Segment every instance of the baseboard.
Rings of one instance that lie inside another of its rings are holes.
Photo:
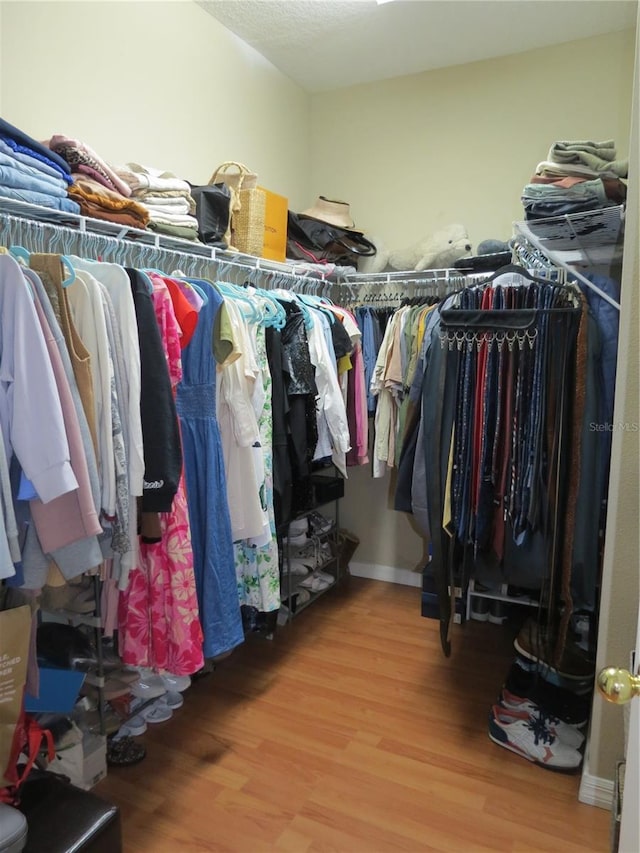
[[[588,771],[588,765],[585,765],[582,775],[578,796],[579,801],[583,803],[605,809],[610,811],[612,807],[614,795],[614,782],[615,781],[591,775]]]
[[[349,571],[352,576],[372,579],[386,582],[415,587],[422,587],[422,574],[413,570],[375,564],[362,563],[353,561],[349,563]]]

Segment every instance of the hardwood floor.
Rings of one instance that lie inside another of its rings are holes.
[[[385,853],[389,851],[496,851],[581,853],[608,850],[609,813],[577,802],[579,778],[546,771],[493,744],[487,736],[487,715],[510,662],[512,648],[507,630],[488,623],[471,623],[455,630],[453,656],[446,660],[441,653],[436,622],[420,617],[420,590],[353,578],[340,589],[323,597],[271,641],[254,636],[211,674],[196,682],[185,695],[185,704],[169,722],[151,727],[143,738],[148,757],[136,767],[115,769],[95,790],[121,806],[126,853],[195,853],[201,851],[232,851],[236,853],[335,851],[343,853]]]

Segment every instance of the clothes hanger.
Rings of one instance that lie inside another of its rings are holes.
[[[190,287],[199,295],[203,302],[203,305],[208,305],[209,298],[206,292],[194,279],[187,277],[182,277],[178,276],[186,285]]]
[[[250,309],[250,315],[244,317],[253,322],[261,323],[263,319],[263,315],[260,311],[256,301],[249,298],[243,290],[236,285],[229,282],[216,281],[216,286],[221,293],[231,299],[233,299],[242,304],[248,305]]]
[[[486,278],[483,279],[482,284],[487,284],[493,281],[501,275],[511,273],[519,275],[534,283],[546,285],[553,284],[549,279],[539,278],[535,276],[525,267],[515,264],[507,264],[497,270]]]
[[[150,295],[154,293],[154,287],[153,283],[151,279],[145,270],[138,270],[139,274],[143,279],[146,286],[147,290]]]
[[[186,286],[191,287],[201,298],[205,306],[208,302],[208,297],[204,289],[192,280],[184,275],[180,270],[175,270],[168,276],[165,272],[155,268],[148,267],[145,271],[154,273],[163,278],[169,278],[182,283]]]
[[[14,257],[14,259],[20,262],[21,261],[28,266],[30,258],[30,253],[27,249],[20,245],[11,245],[8,250],[10,254]]]
[[[277,295],[277,296],[285,301],[295,303],[300,309],[303,315],[304,324],[307,329],[312,329],[314,325],[314,320],[308,307],[298,299],[298,295],[289,290],[281,289],[280,288],[273,292]]]
[[[286,312],[279,301],[268,291],[261,288],[254,288],[255,292],[263,299],[266,310],[266,315],[264,320],[264,324],[275,328],[281,330],[286,323]]]
[[[316,310],[320,310],[329,320],[332,325],[336,321],[336,316],[326,307],[326,303],[322,301],[323,298],[319,296],[301,293],[297,293],[296,298]]]

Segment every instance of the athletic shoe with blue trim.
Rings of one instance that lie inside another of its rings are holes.
[[[569,746],[552,733],[544,722],[538,718],[530,718],[526,720],[514,716],[509,710],[494,704],[489,715],[489,738],[497,744],[544,768],[564,772],[573,772],[579,768],[582,758],[581,753]]]
[[[564,722],[557,717],[547,712],[541,707],[528,699],[516,696],[503,687],[500,705],[509,711],[523,719],[534,718],[541,719],[551,732],[569,746],[578,749],[584,744],[585,736],[579,731],[577,727]]]

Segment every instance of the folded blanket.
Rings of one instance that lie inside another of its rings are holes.
[[[569,188],[577,184],[584,182],[589,179],[585,177],[554,175],[540,175],[534,174],[529,182],[532,184],[543,184],[554,185],[558,187]]]
[[[161,200],[174,198],[181,199],[193,200],[190,189],[188,190],[166,190],[162,191],[158,190],[142,190],[134,191],[134,195],[143,197],[151,203],[154,203],[155,198]]]
[[[130,211],[126,210],[110,210],[90,200],[79,195],[74,195],[74,199],[77,199],[82,215],[95,219],[113,222],[128,227],[143,230],[146,228],[148,220],[142,219]]]
[[[124,166],[114,167],[116,172],[127,184],[136,195],[146,191],[157,191],[162,192],[174,190],[190,193],[190,184],[168,171],[164,171],[134,163],[129,163]]]
[[[53,190],[52,194],[64,196],[67,193],[68,183],[59,176],[53,176],[41,170],[16,159],[12,154],[7,154],[0,150],[0,165],[12,169],[26,177],[32,178],[40,183],[45,184]],[[41,190],[46,192],[50,190]]]
[[[17,189],[0,185],[0,196],[8,199],[12,199],[61,211],[76,214],[80,213],[79,205],[74,201],[66,197],[62,198],[22,189]]]
[[[190,228],[198,228],[198,223],[196,218],[188,215],[175,215],[168,213],[158,213],[154,211],[150,213],[150,222],[153,222]]]
[[[191,214],[191,209],[188,203],[184,200],[176,204],[168,205],[161,205],[149,204],[144,196],[137,200],[153,215],[157,214],[161,216],[164,215],[173,215],[183,216]]]
[[[36,192],[55,197],[66,198],[67,194],[67,186],[62,180],[58,183],[52,183],[57,180],[44,175],[40,177],[32,175],[28,172],[18,168],[16,163],[9,165],[0,161],[0,185],[16,189]],[[5,158],[7,155],[0,155]]]
[[[576,184],[586,182],[586,178],[572,176],[536,175],[530,179],[530,184],[550,184],[557,187],[570,188]],[[608,199],[618,204],[622,204],[625,200],[627,195],[627,186],[623,181],[617,178],[605,178],[601,178],[605,193]]]
[[[0,118],[0,137],[11,144],[10,139],[19,146],[19,150],[37,157],[44,157],[47,162],[54,162],[65,172],[69,174],[70,170],[68,165],[63,158],[17,128]]]
[[[198,237],[197,229],[175,225],[159,223],[151,221],[148,226],[149,229],[165,235],[187,240],[197,241]]]
[[[120,193],[126,197],[131,196],[131,190],[99,155],[83,142],[57,133],[47,143],[50,149],[63,157],[70,166],[72,171],[78,171],[86,173],[91,170],[90,176],[102,183],[108,188]]]
[[[83,213],[97,218],[112,219],[111,213],[127,213],[130,218],[136,221],[136,227],[145,228],[149,220],[149,214],[145,208],[134,200],[125,198],[120,194],[108,189],[98,182],[88,177],[78,176],[74,185],[69,188],[69,194],[80,206]],[[91,213],[87,212],[90,208]]]
[[[608,140],[603,142],[581,141],[559,141],[552,144],[548,156],[548,160],[560,164],[580,164],[592,169],[597,173],[610,172],[619,177],[628,177],[628,160],[616,160],[616,149],[613,140]]]
[[[69,173],[63,170],[53,161],[45,162],[46,158],[33,155],[17,149],[24,148],[24,146],[20,146],[12,140],[6,140],[0,137],[0,153],[13,157],[15,161],[31,168],[36,169],[43,174],[64,181],[66,185],[73,183],[73,178]]]
[[[575,184],[569,187],[564,187],[553,184],[528,184],[523,188],[522,198],[537,199],[547,201],[559,199],[564,201],[569,200],[579,201],[583,199],[596,200],[600,201],[606,207],[608,203],[603,183],[600,179],[594,179]]]
[[[562,156],[573,152],[577,153],[582,152],[598,156],[602,159],[612,161],[616,159],[616,149],[614,140],[608,140],[600,142],[596,142],[589,140],[574,140],[572,141],[556,141],[551,147],[549,159],[555,159],[550,155],[555,152]]]
[[[613,171],[607,170],[597,171],[589,167],[579,163],[566,163],[562,164],[547,160],[539,163],[536,168],[536,173],[545,175],[575,176],[590,179],[601,177],[614,178],[619,177]]]
[[[159,194],[147,193],[143,195],[134,194],[138,201],[150,207],[156,207],[177,212],[181,212],[195,214],[196,207],[195,201],[191,195],[167,196]]]

